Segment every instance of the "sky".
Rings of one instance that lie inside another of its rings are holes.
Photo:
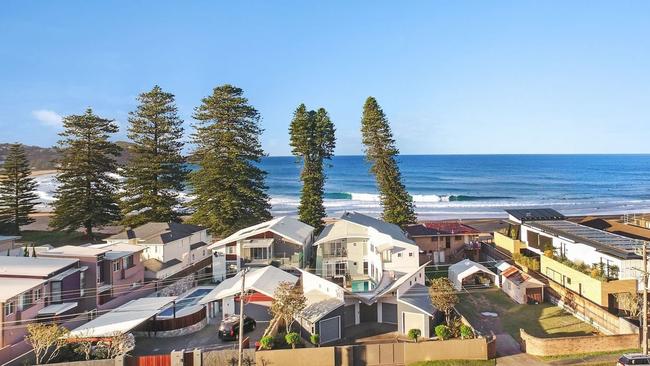
[[[262,145],[269,155],[289,155],[288,128],[294,109],[302,102],[312,109],[326,107],[337,129],[337,154],[350,155],[363,153],[359,129],[363,103],[368,96],[375,96],[390,120],[399,150],[404,154],[628,153],[650,153],[650,1],[636,1],[348,1],[52,1],[4,0],[0,14],[0,142],[20,142],[31,145],[52,146],[61,127],[61,116],[81,113],[89,106],[103,117],[116,119],[122,129],[115,139],[126,139],[127,113],[136,107],[136,95],[157,85],[174,94],[188,134],[192,131],[192,111],[216,86],[228,83],[239,86],[262,115]]]

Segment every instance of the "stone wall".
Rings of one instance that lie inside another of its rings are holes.
[[[537,356],[550,356],[607,351],[614,351],[639,348],[639,334],[615,335],[591,336],[552,338],[539,338],[529,335],[522,329],[520,333],[522,341],[522,350],[529,354]]]

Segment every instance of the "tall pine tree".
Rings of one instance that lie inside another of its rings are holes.
[[[35,180],[31,176],[31,171],[25,151],[21,144],[16,143],[11,145],[0,172],[0,230],[7,233],[16,235],[20,233],[20,226],[30,224],[35,220],[28,215],[36,210],[34,210],[38,196],[35,192],[36,184]]]
[[[302,186],[300,203],[298,210],[300,220],[316,228],[317,233],[323,228],[323,218],[327,215],[323,203],[325,177],[324,168],[326,159],[331,159],[335,145],[335,129],[326,110],[322,107],[317,111],[308,111],[302,103],[296,110],[289,129],[290,135],[290,144],[292,148],[292,153],[302,161],[303,167],[301,174]]]
[[[118,126],[113,121],[96,116],[89,107],[84,114],[67,116],[63,120],[64,131],[59,134],[62,138],[59,142],[57,147],[60,151],[58,180],[60,184],[55,193],[54,215],[49,225],[56,230],[73,231],[83,227],[88,238],[93,238],[93,228],[102,226],[120,219],[120,211],[117,201],[118,180],[115,175],[117,171],[116,157],[120,154],[121,148],[109,140],[110,136],[118,131]]]
[[[240,88],[230,85],[215,87],[212,94],[202,100],[202,104],[195,109],[194,117],[197,121],[193,138],[196,148],[194,156],[200,169],[190,173],[190,182],[193,189],[194,198],[190,204],[193,209],[192,222],[208,227],[213,235],[226,236],[240,229],[270,218],[270,205],[264,180],[267,173],[257,166],[264,154],[259,138],[262,131],[259,125],[260,116],[257,110],[249,104]]]
[[[124,225],[135,227],[148,222],[160,222],[179,221],[179,213],[176,209],[180,204],[178,194],[184,187],[187,172],[181,152],[183,145],[183,135],[182,120],[178,117],[174,94],[164,92],[159,86],[155,86],[151,91],[140,94],[138,98],[139,104],[136,110],[130,113],[128,136],[134,143],[130,148],[132,156],[124,171],[124,191],[121,202]]]
[[[373,97],[368,97],[364,105],[361,124],[362,140],[365,147],[366,158],[371,164],[371,171],[375,176],[383,209],[382,220],[402,226],[416,221],[413,201],[402,182],[401,174],[395,158],[398,153],[388,121],[382,109]]]

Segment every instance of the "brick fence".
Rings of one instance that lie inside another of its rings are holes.
[[[608,351],[615,351],[639,348],[639,334],[613,335],[590,336],[551,338],[539,338],[529,335],[521,328],[520,333],[522,341],[522,350],[529,354],[537,356],[552,356],[582,353],[586,353]]]

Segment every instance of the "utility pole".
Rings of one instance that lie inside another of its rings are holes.
[[[643,326],[643,335],[642,340],[643,354],[646,355],[648,354],[648,251],[647,244],[644,240],[643,245]]]
[[[243,347],[244,325],[244,306],[245,284],[245,278],[248,268],[244,268],[241,272],[241,283],[240,304],[240,308],[239,331],[239,339],[238,362],[238,366],[243,366]]]

